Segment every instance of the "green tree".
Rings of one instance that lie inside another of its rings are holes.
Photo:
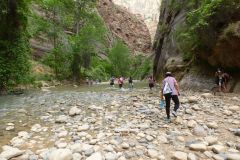
[[[130,71],[130,56],[128,47],[121,42],[119,41],[116,42],[116,43],[110,51],[109,56],[108,56],[111,62],[111,64],[113,68],[114,73],[111,74],[113,75],[121,76],[120,75],[128,76],[128,75]]]
[[[1,20],[0,27],[0,38],[1,36],[0,43],[0,92],[6,91],[9,86],[16,85],[22,83],[27,82],[29,73],[30,66],[29,59],[29,37],[27,33],[27,23],[28,19],[29,7],[30,0],[5,0],[0,2],[0,22]]]

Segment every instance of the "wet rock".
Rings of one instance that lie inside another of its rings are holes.
[[[64,115],[61,115],[57,117],[55,121],[55,123],[66,123],[68,119],[68,117]]]
[[[75,106],[76,107],[72,107],[69,111],[69,116],[73,116],[78,115],[81,113],[81,109],[79,109],[79,108]]]
[[[24,154],[25,151],[19,150],[18,148],[14,148],[9,146],[4,146],[2,147],[3,151],[0,155],[0,157],[2,157],[8,160],[9,159],[16,157],[17,157]]]
[[[49,154],[48,159],[51,160],[72,160],[73,158],[72,152],[68,149],[58,149],[53,151]]]
[[[91,156],[86,159],[87,160],[104,160],[104,159],[101,153],[99,152],[95,152],[95,153],[91,155]]]
[[[8,126],[8,128],[7,126],[5,130],[8,131],[12,131],[16,128],[13,126]]]
[[[25,131],[22,131],[18,133],[18,137],[25,139],[29,139],[30,137],[29,133]]]
[[[12,146],[17,147],[19,147],[25,143],[25,140],[21,138],[17,137],[14,137],[10,142]]]
[[[175,160],[188,160],[187,157],[187,153],[182,152],[178,151],[176,151],[175,153],[174,151],[172,158]]]
[[[195,143],[197,144],[190,144],[190,146],[189,146],[191,150],[204,152],[205,151],[207,150],[207,146],[205,144],[199,143]]]
[[[31,131],[36,132],[40,132],[42,129],[40,124],[36,124],[31,127]]]

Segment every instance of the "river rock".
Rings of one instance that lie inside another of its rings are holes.
[[[205,151],[207,150],[207,146],[205,144],[199,143],[195,143],[197,144],[190,144],[190,146],[189,146],[191,150],[204,152]]]
[[[230,160],[240,160],[240,154],[238,153],[229,153],[227,154],[226,155],[227,159]]]
[[[152,158],[157,158],[158,156],[158,151],[154,149],[148,149],[148,151],[147,152],[149,157]]]
[[[14,137],[10,142],[12,146],[17,147],[19,147],[25,143],[25,140],[21,138],[17,137]]]
[[[82,155],[78,153],[74,153],[73,156],[73,160],[82,160],[83,159]]]
[[[218,139],[217,137],[209,136],[207,137],[205,137],[205,141],[208,142],[209,145],[212,145],[217,143]]]
[[[197,103],[198,102],[198,98],[194,96],[190,96],[189,98],[188,96],[188,102],[191,103]]]
[[[76,107],[72,107],[69,111],[69,116],[73,116],[78,115],[81,113],[81,109],[79,109],[79,108],[75,106]]]
[[[7,126],[5,130],[8,131],[12,131],[16,128],[13,126]]]
[[[57,117],[55,121],[57,123],[66,123],[68,119],[68,117],[64,115],[61,115]]]
[[[152,136],[148,135],[147,134],[146,139],[150,142],[154,140],[154,138]]]
[[[84,131],[85,131],[89,130],[90,126],[87,124],[84,125],[80,126],[79,125],[78,130],[79,132]]]
[[[110,152],[109,152],[105,155],[105,159],[108,160],[117,160],[118,157],[117,154]]]
[[[76,143],[72,145],[71,144],[70,149],[71,149],[73,153],[81,153],[82,151],[82,144],[78,143]]]
[[[178,151],[176,151],[175,153],[174,151],[172,158],[176,160],[187,160],[187,153],[182,152]]]
[[[236,136],[240,136],[240,127],[238,130],[237,128],[234,132],[234,133]]]
[[[31,131],[36,132],[40,132],[42,129],[40,124],[36,124],[31,127]]]
[[[124,149],[129,149],[129,147],[130,147],[128,143],[125,142],[121,144],[121,147]]]
[[[29,133],[25,131],[22,131],[18,133],[18,137],[25,139],[29,139],[30,137]]]
[[[191,153],[189,153],[188,156],[187,160],[197,160],[197,158],[195,154]]]
[[[95,152],[95,153],[91,155],[91,156],[86,159],[87,160],[104,160],[104,159],[101,153],[99,152]]]
[[[20,156],[21,154],[22,156],[25,151],[19,150],[18,148],[14,148],[9,146],[4,146],[2,147],[3,151],[0,155],[0,157],[2,157],[8,160],[9,159]]]
[[[229,111],[230,110],[234,112],[237,111],[237,113],[240,109],[240,107],[238,106],[233,106],[229,107]]]
[[[73,158],[72,152],[68,149],[58,149],[53,151],[49,154],[48,159],[51,160],[72,160]]]
[[[212,151],[217,154],[221,153],[225,151],[225,147],[221,145],[213,145],[212,147]]]
[[[199,125],[195,126],[197,127],[194,127],[193,132],[194,135],[199,136],[205,137],[207,134],[207,133],[203,127]]]
[[[208,127],[213,129],[217,129],[218,128],[218,124],[215,122],[210,122],[206,124],[207,126]]]
[[[197,122],[193,120],[191,120],[187,122],[187,126],[190,128],[194,128],[197,124]]]
[[[207,98],[212,98],[214,96],[210,93],[204,93],[200,95],[202,96],[200,97]]]

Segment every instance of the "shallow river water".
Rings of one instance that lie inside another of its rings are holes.
[[[47,113],[54,115],[61,114],[58,112],[54,113],[54,108],[59,107],[59,103],[63,107],[67,106],[78,105],[102,105],[107,104],[111,101],[117,98],[112,96],[108,93],[117,92],[121,92],[117,86],[113,87],[109,87],[109,85],[105,84],[99,84],[99,85],[75,87],[71,86],[62,86],[54,88],[50,88],[49,91],[45,92],[38,90],[33,91],[29,91],[21,95],[12,95],[4,96],[0,97],[0,146],[7,144],[19,131],[28,130],[32,125],[37,123],[42,124],[45,120],[40,118]],[[134,85],[134,90],[138,90],[140,89],[147,88],[147,84],[144,82],[139,82]],[[7,131],[6,128],[10,126],[14,126],[14,130]],[[130,92],[125,85],[126,89],[123,89],[123,91]]]

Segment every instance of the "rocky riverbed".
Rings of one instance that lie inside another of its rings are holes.
[[[31,107],[19,108],[16,116],[17,120],[13,122],[4,121],[4,130],[0,136],[1,139],[5,139],[5,133],[17,131],[16,135],[5,141],[1,141],[2,146],[0,156],[0,160],[99,160],[123,160],[127,159],[134,160],[168,160],[172,159],[179,160],[240,160],[240,99],[239,95],[229,94],[214,96],[210,93],[199,93],[187,91],[183,92],[180,97],[181,105],[177,118],[172,118],[171,123],[164,122],[165,114],[165,110],[159,108],[159,102],[158,91],[150,91],[147,89],[136,89],[132,91],[109,90],[102,92],[78,92],[72,91],[60,92],[47,92],[30,96],[24,98],[26,103]],[[26,116],[18,117],[21,113]],[[32,123],[27,123],[30,118]],[[20,123],[15,127],[15,123]],[[27,121],[24,117],[28,117]],[[18,126],[22,126],[20,130]]]

